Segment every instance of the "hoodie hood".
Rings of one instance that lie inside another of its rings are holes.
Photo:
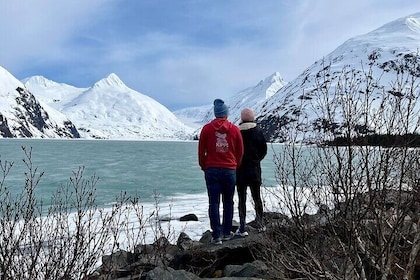
[[[211,125],[216,131],[223,132],[228,132],[232,125],[232,123],[230,122],[225,118],[217,118],[212,121],[211,120]]]

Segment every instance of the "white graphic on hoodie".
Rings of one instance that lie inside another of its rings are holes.
[[[225,133],[221,133],[216,131],[215,133],[216,139],[216,152],[223,153],[228,152],[229,144],[228,146],[227,138],[226,140],[227,134]]]

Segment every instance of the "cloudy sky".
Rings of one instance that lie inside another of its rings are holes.
[[[420,0],[351,0],[346,1],[328,0],[91,0],[0,0],[0,64],[18,79],[40,74],[51,80],[81,87],[88,87],[111,73],[117,74],[127,86],[151,97],[172,110],[186,107],[210,104],[214,98],[225,98],[255,84],[275,72],[279,72],[286,81],[290,81],[315,61],[328,54],[349,38],[369,32],[395,19],[420,12]]]

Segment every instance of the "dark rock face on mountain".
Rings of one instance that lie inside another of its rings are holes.
[[[79,133],[75,126],[67,117],[51,107],[45,104],[35,97],[24,85],[5,69],[0,66],[0,138],[80,138]]]
[[[266,118],[258,118],[257,121],[267,137],[268,142],[284,142],[286,141],[286,137],[282,132],[282,128],[292,121],[290,118],[284,115],[283,116],[273,115],[275,114],[271,115]]]
[[[4,138],[30,138],[34,137],[69,138],[81,138],[76,128],[70,120],[63,120],[62,125],[51,119],[48,113],[31,93],[22,87],[17,87],[14,93],[15,95],[13,107],[8,111],[8,118],[0,112],[0,136]]]
[[[0,112],[0,135],[5,138],[12,138],[13,136],[13,135],[8,126],[7,120]]]

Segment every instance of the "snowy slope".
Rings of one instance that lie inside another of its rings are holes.
[[[393,99],[387,93],[391,88],[392,83],[397,77],[395,66],[402,60],[406,62],[418,56],[420,45],[420,13],[418,13],[389,23],[369,33],[349,39],[325,57],[315,62],[294,80],[280,89],[278,93],[257,107],[258,118],[266,132],[270,137],[272,141],[284,141],[284,133],[288,133],[292,125],[297,126],[297,121],[302,125],[305,121],[305,128],[302,133],[310,134],[320,122],[327,118],[325,110],[328,106],[334,109],[335,126],[343,128],[342,118],[345,114],[342,104],[351,104],[349,100],[345,100],[336,93],[340,91],[340,86],[345,86],[343,77],[355,74],[352,84],[346,92],[361,97],[360,92],[366,89],[366,74],[369,69],[369,63],[373,63],[372,72],[368,76],[372,77],[377,85],[376,89],[369,93],[365,105],[369,104],[371,111],[367,113],[379,112],[385,105],[392,109],[389,101]],[[369,130],[380,133],[382,128],[378,125],[373,123],[362,123],[363,113],[359,119],[353,121],[361,125],[367,125]],[[320,95],[319,91],[314,90],[321,81],[328,87],[328,95]],[[414,111],[419,112],[419,103],[417,99]],[[368,57],[375,57],[374,60],[369,61]],[[410,71],[405,71],[403,75],[407,75]],[[338,135],[341,131],[335,131]]]
[[[229,118],[232,122],[239,124],[240,120],[240,114],[243,108],[247,108],[246,107],[255,109],[273,96],[282,88],[286,85],[286,83],[281,76],[279,72],[276,72],[262,80],[256,85],[243,90],[234,95],[226,100],[225,101],[229,108],[230,115]],[[211,111],[210,117],[213,118],[213,111]]]
[[[181,109],[174,111],[173,112],[175,116],[186,124],[196,129],[202,126],[203,125],[203,121],[210,110],[212,110],[212,104],[207,104],[209,105],[205,105],[196,107],[192,107]]]
[[[224,100],[229,108],[229,114],[228,119],[232,122],[239,124],[240,120],[240,114],[242,110],[247,107],[252,108],[257,108],[258,105],[264,103],[268,99],[279,91],[286,83],[278,72],[276,72],[262,80],[256,85],[245,89]],[[184,121],[194,128],[196,129],[194,135],[198,136],[203,125],[214,119],[213,104],[209,104],[198,107],[192,107],[174,111],[174,114],[180,119]],[[224,98],[222,97],[214,97],[217,98]]]
[[[49,80],[42,76],[33,76],[22,80],[23,84],[35,94],[38,100],[48,104],[52,107],[58,110],[62,110],[63,105],[64,105],[81,94],[88,89],[86,88],[79,88],[69,85],[63,83],[59,83]]]
[[[111,74],[106,78],[102,79],[89,88],[76,88],[68,85],[53,82],[41,77],[34,77],[27,79],[25,85],[33,91],[36,96],[54,106],[71,119],[78,129],[83,138],[114,139],[134,139],[138,140],[151,139],[190,139],[193,129],[187,126],[179,120],[165,107],[151,98],[127,87],[116,74]]]
[[[262,80],[256,85],[245,89],[225,99],[222,97],[214,97],[217,98],[222,98],[229,107],[229,120],[238,124],[240,120],[240,113],[242,109],[247,107],[251,108],[255,108],[260,104],[264,103],[268,99],[279,91],[286,83],[278,72],[276,72]],[[213,104],[209,104],[204,106],[187,108],[175,111],[174,114],[179,118],[190,122],[191,123],[195,124],[195,127],[200,127],[214,118],[213,108]]]
[[[0,66],[0,138],[53,138],[78,138],[79,134],[71,121],[64,115],[42,102],[40,102],[25,88],[23,84],[5,69]]]

